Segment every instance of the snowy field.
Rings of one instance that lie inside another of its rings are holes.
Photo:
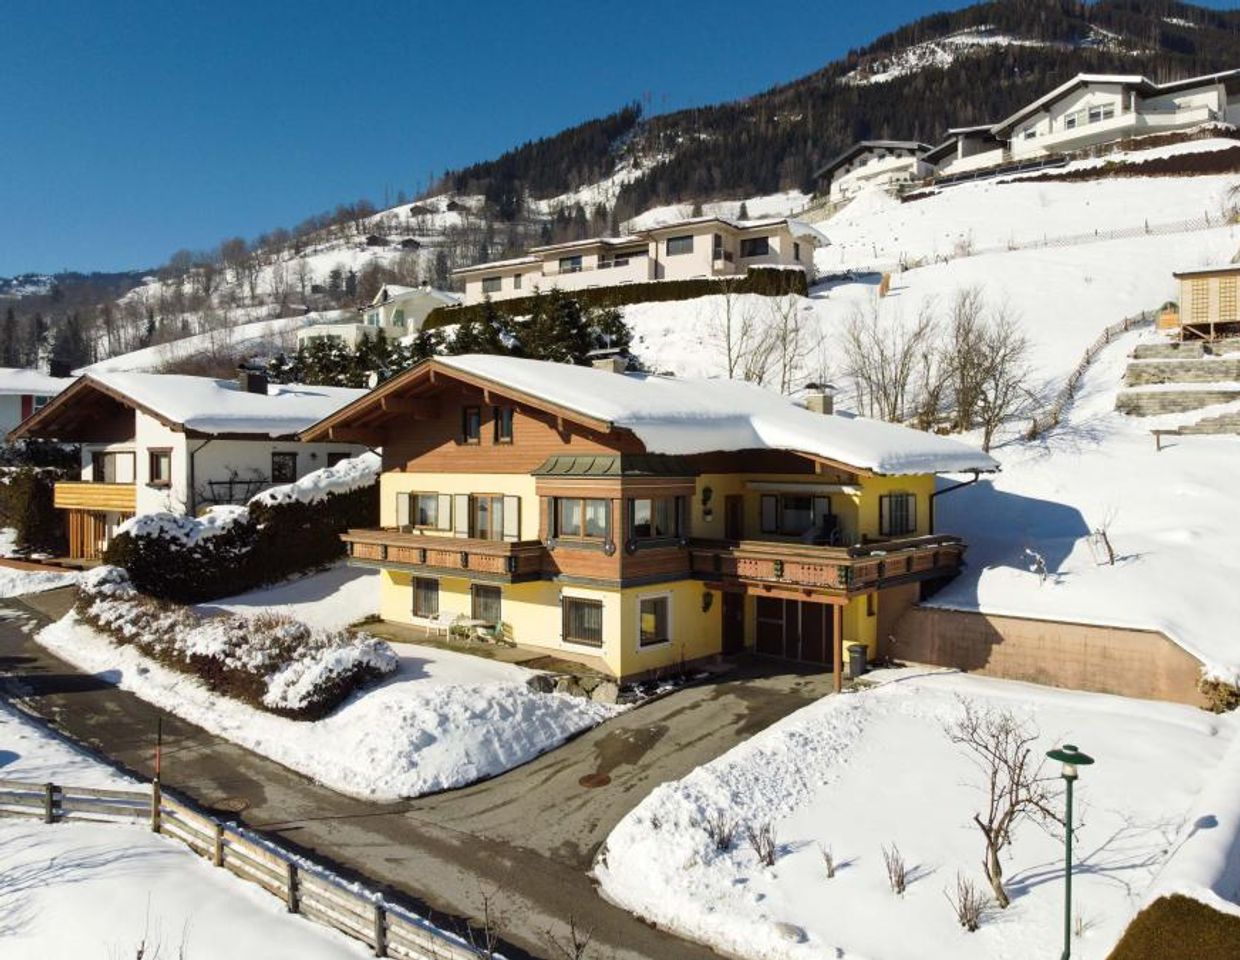
[[[226,929],[229,960],[341,960],[366,956],[369,951],[338,934],[288,914],[280,900],[209,865],[179,843],[153,834],[143,825],[64,823],[48,826],[32,820],[1,819],[0,830],[0,954],[7,960],[44,960],[48,958],[133,957],[145,937],[149,957],[160,943],[159,955],[194,960],[222,956],[220,935]],[[129,787],[131,782],[26,720],[6,706],[0,704],[0,777],[90,787]]]
[[[392,800],[456,787],[497,774],[529,760],[621,711],[617,708],[562,694],[537,694],[525,685],[533,671],[463,653],[416,645],[392,643],[401,663],[396,673],[345,702],[332,716],[315,722],[288,720],[212,693],[195,678],[163,666],[93,630],[72,614],[39,632],[37,640],[83,670],[107,674],[122,687],[211,732],[267,756],[337,791],[365,799]],[[373,610],[373,579],[344,568],[335,569],[210,605],[225,610],[277,608],[322,627],[350,622]]]
[[[1004,911],[994,910],[976,934],[961,929],[944,894],[960,872],[981,884],[982,837],[970,818],[984,800],[975,769],[943,731],[960,714],[962,695],[976,704],[1010,708],[1040,731],[1039,750],[1073,741],[1098,760],[1082,774],[1076,795],[1081,819],[1076,839],[1075,903],[1082,931],[1072,950],[1082,960],[1103,959],[1168,862],[1193,844],[1192,863],[1176,883],[1189,890],[1217,879],[1199,874],[1203,864],[1215,866],[1240,839],[1240,798],[1211,788],[1240,758],[1235,747],[1238,719],[1188,708],[959,675],[905,670],[876,673],[882,684],[862,693],[829,697],[799,711],[681,780],[660,786],[615,828],[595,869],[604,895],[652,922],[752,960],[836,957],[851,960],[923,960],[927,943],[960,960],[1022,960],[1059,955],[1062,925],[1062,841],[1030,823],[1020,827],[1004,870],[1013,904]],[[751,823],[773,822],[779,847],[774,867],[762,868],[741,833],[728,852],[717,854],[701,824],[719,810]],[[896,843],[911,868],[911,881],[903,897],[890,892],[881,848]],[[822,848],[829,847],[838,865],[835,878],[826,877]]]

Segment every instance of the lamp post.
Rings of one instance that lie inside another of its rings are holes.
[[[1046,752],[1048,758],[1063,764],[1061,775],[1066,784],[1065,855],[1064,945],[1060,960],[1069,960],[1071,953],[1071,902],[1073,785],[1078,776],[1078,767],[1094,764],[1093,758],[1079,751],[1075,745],[1065,743],[1061,748]]]

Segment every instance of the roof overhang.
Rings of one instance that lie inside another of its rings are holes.
[[[10,441],[21,439],[46,439],[73,442],[81,438],[73,433],[86,424],[98,419],[99,413],[106,409],[99,402],[100,396],[129,409],[143,412],[174,432],[184,432],[183,425],[142,404],[125,394],[86,374],[79,378],[40,409],[10,431],[7,437]]]
[[[813,173],[814,179],[822,179],[858,156],[866,152],[880,150],[906,151],[908,156],[918,156],[930,150],[930,145],[915,141],[868,140],[857,142]]]

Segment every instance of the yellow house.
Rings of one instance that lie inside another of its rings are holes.
[[[631,678],[747,649],[833,668],[839,681],[844,646],[860,642],[873,658],[899,615],[918,598],[923,584],[955,575],[965,549],[959,538],[933,531],[935,473],[997,470],[990,456],[956,441],[877,421],[833,415],[827,394],[810,395],[806,407],[752,384],[722,380],[697,381],[625,372],[617,360],[581,367],[504,357],[472,355],[432,359],[391,380],[303,433],[304,441],[361,442],[384,450],[380,528],[346,533],[351,563],[381,569],[381,614],[387,620],[428,626],[460,618],[497,627],[512,641]]]

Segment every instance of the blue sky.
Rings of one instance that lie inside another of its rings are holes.
[[[177,248],[205,249],[232,235],[252,236],[346,201],[420,189],[429,175],[481,159],[648,95],[655,111],[731,99],[795,78],[930,10],[966,5],[908,0],[817,0],[792,6],[786,19],[770,4],[726,0],[709,4],[638,0],[617,4],[473,1],[469,3],[288,0],[133,2],[126,0],[7,0],[0,17],[0,276],[26,271],[139,268],[157,265]]]

